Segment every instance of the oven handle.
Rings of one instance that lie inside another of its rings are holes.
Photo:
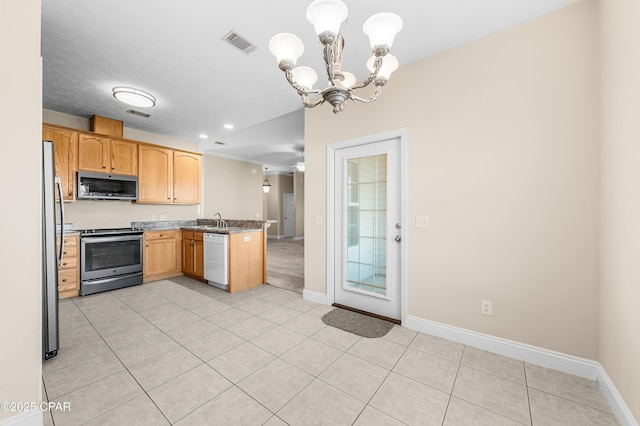
[[[110,242],[129,241],[142,240],[143,236],[141,235],[133,235],[131,236],[120,236],[98,237],[81,237],[82,243],[97,243]]]

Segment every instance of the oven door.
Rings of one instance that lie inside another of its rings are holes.
[[[142,249],[143,239],[142,235],[129,235],[121,236],[89,236],[81,238],[81,281],[84,281],[142,272]]]

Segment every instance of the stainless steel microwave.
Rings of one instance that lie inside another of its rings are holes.
[[[128,200],[137,200],[138,196],[138,178],[134,176],[114,175],[97,173],[81,172],[77,172],[77,199]]]

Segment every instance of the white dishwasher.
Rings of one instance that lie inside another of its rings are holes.
[[[203,242],[204,240],[204,277],[210,285],[226,290],[228,290],[229,277],[228,266],[228,234],[204,233]]]

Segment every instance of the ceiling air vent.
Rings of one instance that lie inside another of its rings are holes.
[[[246,54],[248,54],[256,50],[257,46],[254,45],[244,38],[232,30],[228,33],[222,37],[222,40],[227,43]]]
[[[216,141],[215,144],[218,145],[225,145],[226,143],[220,141]]]
[[[126,111],[126,112],[131,114],[146,118],[150,117],[151,115],[146,113],[130,109]]]

